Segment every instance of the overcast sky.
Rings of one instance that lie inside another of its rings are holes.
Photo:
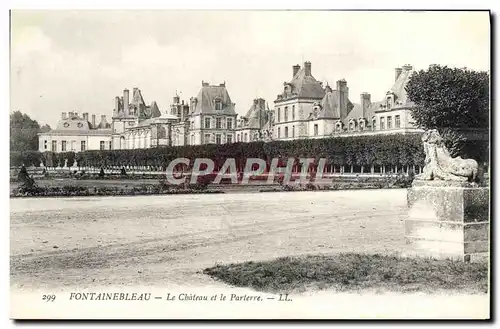
[[[226,86],[239,114],[244,114],[250,108],[253,98],[264,97],[271,107],[284,82],[292,79],[292,65],[312,61],[312,73],[315,78],[334,86],[337,79],[347,79],[351,101],[358,103],[360,92],[370,92],[373,100],[379,100],[391,86],[394,78],[394,67],[411,64],[418,69],[426,69],[431,63],[482,70],[490,70],[490,28],[488,12],[355,12],[311,11],[307,12],[265,11],[134,11],[12,11],[11,19],[11,110],[21,110],[43,124],[48,123],[54,128],[62,111],[73,111],[112,115],[114,96],[121,95],[124,88],[140,88],[147,103],[156,100],[162,112],[167,111],[173,95],[178,89],[183,100],[198,94],[202,80],[215,84],[226,82]]]

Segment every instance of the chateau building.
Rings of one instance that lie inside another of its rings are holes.
[[[312,75],[310,62],[305,62],[303,69],[298,65],[293,66],[293,72],[292,81],[284,83],[282,94],[277,95],[277,99],[274,102],[274,120],[273,135],[274,139],[285,140],[290,139],[307,138],[311,135],[309,131],[309,126],[310,116],[313,111],[313,105],[322,100],[325,95],[325,91],[322,86],[322,83],[316,80]]]
[[[359,103],[352,103],[349,97],[349,89],[345,79],[337,80],[335,90],[328,85],[323,88],[322,84],[311,75],[311,62],[304,62],[304,69],[297,65],[293,66],[293,78],[289,83],[285,83],[283,93],[278,96],[275,102],[275,112],[274,135],[276,139],[320,138],[351,135],[409,133],[420,132],[413,122],[411,115],[414,104],[408,100],[405,88],[413,71],[412,65],[407,65],[395,69],[395,82],[386,94],[383,100],[371,103],[371,94],[365,92],[361,94]]]
[[[154,100],[147,106],[139,88],[133,88],[131,100],[128,88],[123,91],[123,96],[115,96],[111,124],[107,120],[106,115],[101,115],[99,124],[94,114],[89,121],[89,114],[84,112],[81,116],[76,112],[63,112],[55,130],[39,133],[39,150],[59,152],[73,151],[146,148],[164,146],[171,146],[232,143],[241,142],[337,137],[366,134],[378,134],[409,133],[422,131],[414,125],[411,114],[414,104],[409,101],[405,88],[413,71],[412,65],[407,65],[395,69],[395,81],[382,100],[372,102],[370,93],[361,93],[358,104],[351,101],[347,82],[343,79],[336,81],[335,89],[316,80],[312,74],[311,63],[305,62],[303,68],[296,64],[292,68],[292,80],[284,83],[282,92],[276,98],[273,109],[269,110],[266,101],[261,98],[256,98],[247,113],[237,119],[236,111],[225,84],[213,85],[203,81],[197,96],[185,103],[176,93],[168,111],[161,111]]]
[[[235,141],[234,133],[237,115],[235,111],[235,105],[232,101],[226,88],[225,82],[219,85],[212,85],[202,81],[202,87],[196,97],[190,99],[189,127],[189,145],[209,144],[212,143],[218,144],[231,143]]]
[[[101,150],[112,149],[111,134],[111,126],[106,119],[106,115],[101,115],[100,122],[96,123],[96,115],[92,114],[91,120],[89,122],[89,113],[84,113],[80,115],[76,112],[63,112],[56,128],[46,132],[39,133],[39,151],[65,152],[72,151],[76,152],[88,150]]]

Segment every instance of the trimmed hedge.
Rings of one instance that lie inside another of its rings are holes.
[[[148,166],[158,169],[165,169],[169,162],[177,158],[189,158],[192,164],[195,158],[208,158],[214,160],[216,168],[220,168],[227,158],[235,158],[238,170],[242,170],[248,158],[258,158],[263,159],[270,163],[273,158],[278,158],[282,159],[303,157],[320,159],[325,158],[328,164],[368,166],[375,165],[395,165],[400,166],[423,165],[425,156],[419,134],[405,135],[368,136],[316,139],[308,139],[285,141],[238,143],[218,145],[200,145],[127,150],[89,151],[77,153],[76,158],[78,165],[84,167],[95,167]]]
[[[208,158],[214,160],[216,169],[220,168],[227,158],[235,158],[237,167],[239,171],[243,169],[248,158],[257,158],[264,159],[269,164],[274,157],[284,160],[291,157],[297,159],[303,157],[319,159],[323,158],[327,159],[327,164],[362,166],[423,166],[425,157],[421,140],[421,134],[401,135],[358,136],[335,138],[311,139],[303,139],[288,141],[237,143],[217,145],[212,144],[206,145],[160,147],[147,149],[88,151],[76,153],[72,152],[57,153],[49,152],[40,153],[35,151],[19,152],[11,152],[11,166],[38,166],[43,161],[44,165],[50,167],[64,167],[65,160],[70,167],[75,160],[79,167],[112,168],[145,167],[163,171],[174,158],[190,158],[192,166],[195,158]],[[480,153],[476,159],[480,161],[486,161],[487,155]]]

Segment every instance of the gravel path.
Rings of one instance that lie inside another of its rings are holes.
[[[327,253],[345,251],[398,253],[404,244],[402,223],[406,196],[406,190],[366,190],[360,191],[298,192],[210,195],[184,195],[84,198],[36,199],[11,199],[11,283],[13,287],[30,289],[66,286],[90,287],[116,285],[130,286],[138,284],[157,285],[177,283],[203,285],[212,279],[196,272],[218,263],[268,259],[281,256],[314,253]]]

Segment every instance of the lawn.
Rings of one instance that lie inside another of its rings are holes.
[[[436,260],[428,258],[406,258],[376,254],[348,253],[339,253],[331,255],[314,255],[290,257],[283,257],[270,261],[256,262],[252,261],[206,268],[203,273],[233,286],[242,287],[247,287],[264,292],[282,293],[301,292],[313,290],[358,291],[397,292],[418,292],[433,293],[441,291],[480,293],[488,293],[488,265],[484,263],[467,263],[448,260]]]

